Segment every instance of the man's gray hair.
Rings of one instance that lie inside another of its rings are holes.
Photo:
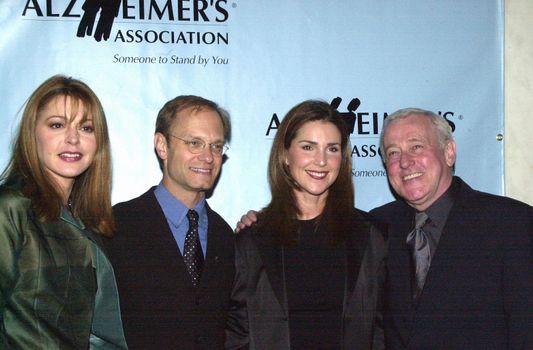
[[[382,158],[385,162],[385,151],[383,142],[384,140],[384,135],[389,124],[396,119],[404,119],[412,115],[420,115],[429,118],[431,122],[435,127],[440,147],[444,150],[448,141],[453,140],[452,130],[451,127],[445,118],[433,112],[418,108],[405,108],[396,111],[385,118],[381,132],[380,139],[380,149],[382,154]]]

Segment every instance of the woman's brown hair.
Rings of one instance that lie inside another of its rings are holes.
[[[48,103],[59,96],[71,97],[68,100],[74,112],[83,107],[83,119],[92,118],[97,147],[93,161],[86,171],[81,174],[75,179],[69,200],[71,207],[72,213],[82,221],[84,225],[94,231],[104,235],[111,235],[114,229],[111,204],[111,176],[112,171],[110,143],[105,115],[101,104],[97,96],[86,84],[79,80],[60,75],[55,75],[43,82],[31,95],[27,101],[23,113],[10,160],[1,177],[4,183],[18,182],[22,184],[22,192],[31,199],[32,205],[40,219],[46,222],[59,217],[63,201],[57,185],[44,168],[38,156],[36,137],[36,125],[39,114]]]
[[[319,218],[319,225],[327,234],[330,242],[339,242],[344,240],[349,229],[354,205],[354,193],[352,179],[352,168],[348,129],[338,112],[326,102],[314,100],[309,100],[301,103],[292,108],[283,119],[278,128],[272,147],[269,162],[268,173],[272,199],[269,205],[263,209],[259,215],[258,231],[266,230],[273,231],[273,239],[277,244],[288,245],[294,243],[297,238],[297,219],[299,212],[294,192],[300,188],[292,177],[285,161],[287,152],[293,140],[303,125],[309,122],[318,121],[330,123],[337,127],[341,135],[342,162],[337,179],[329,189],[324,210]]]

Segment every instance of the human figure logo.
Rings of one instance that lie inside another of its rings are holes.
[[[102,38],[107,41],[110,35],[114,20],[117,17],[121,0],[86,0],[82,8],[84,12],[77,30],[77,36],[80,37],[91,36],[98,12],[100,12],[100,16],[93,36],[95,40],[99,42]]]

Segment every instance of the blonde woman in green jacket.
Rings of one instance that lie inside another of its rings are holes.
[[[116,286],[113,270],[100,245],[99,235],[111,235],[114,228],[110,201],[111,181],[111,162],[109,140],[104,112],[96,94],[85,84],[78,80],[61,76],[53,76],[40,85],[29,98],[25,107],[9,164],[1,175],[0,196],[0,349],[126,349],[122,327]]]

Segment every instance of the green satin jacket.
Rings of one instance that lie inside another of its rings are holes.
[[[115,279],[112,268],[98,243],[98,239],[66,210],[62,210],[60,218],[54,222],[43,223],[37,218],[32,208],[30,199],[26,198],[16,186],[1,185],[0,190],[0,349],[126,349],[123,333]]]

